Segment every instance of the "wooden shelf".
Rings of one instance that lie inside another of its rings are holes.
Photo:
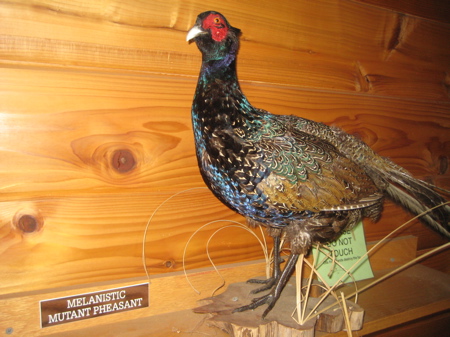
[[[358,332],[357,336],[362,336],[419,319],[427,316],[449,312],[450,308],[450,275],[435,270],[421,265],[415,265],[375,286],[360,294],[358,304],[365,309],[365,316],[363,329]],[[346,331],[334,334],[316,333],[316,337],[330,337],[347,336]],[[361,287],[372,281],[367,280],[358,282],[358,286]],[[377,272],[375,277],[379,277],[386,272]],[[439,335],[428,334],[425,336],[437,336]]]
[[[224,332],[209,326],[206,320],[209,316],[195,313],[191,310],[199,305],[199,301],[212,295],[213,292],[223,281],[212,268],[189,271],[189,280],[199,293],[195,292],[181,272],[151,276],[150,279],[143,277],[57,288],[39,291],[27,291],[0,296],[0,330],[9,331],[11,336],[110,336],[114,335],[127,336],[202,336],[206,334],[213,336],[229,336]],[[448,260],[448,251],[443,251],[424,261],[427,265],[417,264],[381,282],[359,294],[358,304],[365,310],[363,330],[354,332],[354,336],[404,336],[397,331],[403,331],[408,337],[419,336],[442,336],[441,331],[450,328],[450,274],[436,269]],[[149,307],[44,328],[40,327],[39,301],[127,286],[149,282]],[[369,256],[376,279],[416,257],[417,237],[406,236],[387,241]],[[260,260],[230,265],[220,268],[220,274],[226,282],[225,286],[216,292],[217,296],[230,285],[265,273],[265,262]],[[317,332],[316,337],[347,336],[345,332],[330,334]],[[353,286],[345,285],[338,290],[348,294],[353,293]],[[369,279],[357,282],[358,290],[375,280]],[[368,243],[368,247],[372,247],[374,243]],[[442,261],[438,265],[434,260]]]
[[[354,333],[354,336],[364,336],[398,326],[410,337],[415,336],[439,336],[442,331],[449,328],[450,306],[450,275],[435,270],[422,265],[416,265],[407,269],[360,294],[358,302],[365,310],[365,316],[363,329]],[[206,334],[214,336],[229,336],[224,332],[208,326],[206,321],[207,315],[194,314],[191,310],[182,310],[165,314],[100,325],[57,333],[41,334],[48,336],[78,336],[82,335],[109,336],[113,333],[122,336],[200,336]],[[334,337],[347,336],[347,332],[341,332],[334,334],[316,332],[316,337]],[[404,336],[398,332],[387,331],[385,336]],[[361,287],[373,280],[359,281],[357,286]],[[351,286],[343,288],[344,292],[352,292]],[[377,273],[376,277],[382,276],[386,271]],[[381,336],[378,332],[375,336]],[[413,328],[408,328],[412,324]]]

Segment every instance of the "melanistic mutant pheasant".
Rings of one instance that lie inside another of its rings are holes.
[[[435,187],[412,177],[403,169],[389,160],[378,155],[363,142],[337,128],[294,116],[275,115],[252,106],[242,92],[236,76],[236,57],[239,45],[240,30],[231,26],[222,14],[212,11],[200,13],[193,28],[188,32],[187,41],[194,40],[202,54],[202,64],[192,108],[192,117],[198,163],[205,183],[222,202],[254,223],[265,225],[274,239],[275,254],[278,254],[280,235],[284,232],[291,248],[291,254],[282,273],[277,259],[274,265],[274,275],[262,289],[271,289],[270,293],[235,311],[253,309],[263,304],[269,304],[263,317],[271,310],[292,272],[299,255],[308,253],[313,243],[331,241],[337,238],[344,229],[349,229],[365,216],[377,221],[382,209],[383,197],[388,196],[413,213],[418,214],[447,201],[434,191]],[[450,207],[443,206],[421,217],[423,221],[449,238]]]

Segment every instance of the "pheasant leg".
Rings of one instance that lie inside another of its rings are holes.
[[[283,271],[269,294],[253,299],[251,303],[247,305],[234,309],[233,312],[240,312],[248,310],[252,310],[264,304],[268,304],[268,306],[262,315],[263,320],[266,315],[270,312],[279,298],[284,287],[292,274],[299,256],[299,254],[291,254]]]
[[[280,244],[281,240],[279,235],[273,237],[274,247],[273,257],[273,261],[272,266],[273,264],[272,276],[266,279],[250,279],[246,282],[251,283],[255,283],[264,284],[264,286],[258,288],[250,292],[253,294],[255,294],[272,288],[280,278],[281,272],[280,264],[285,261],[280,257]]]

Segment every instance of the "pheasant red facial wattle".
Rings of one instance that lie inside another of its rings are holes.
[[[206,30],[211,30],[211,36],[213,40],[218,41],[222,41],[226,36],[228,32],[228,26],[222,15],[218,14],[214,14],[212,13],[207,16],[203,21],[202,28]]]
[[[263,304],[268,304],[263,317],[273,308],[292,272],[300,254],[307,254],[313,244],[333,241],[345,230],[350,229],[364,217],[369,217],[375,222],[381,214],[384,196],[390,198],[414,214],[420,214],[447,201],[436,191],[441,191],[434,186],[414,178],[405,170],[390,160],[375,153],[367,144],[337,128],[299,117],[278,115],[253,107],[241,90],[236,73],[236,62],[240,30],[230,25],[226,18],[218,12],[210,11],[199,15],[193,28],[188,32],[187,40],[194,40],[202,54],[202,63],[191,111],[197,159],[201,175],[213,194],[226,205],[247,218],[250,223],[266,226],[274,241],[274,256],[278,256],[281,234],[290,242],[291,254],[282,273],[280,267],[280,259],[274,258],[273,276],[257,291],[271,289],[269,294],[253,300],[251,304],[235,309],[239,311],[254,309]],[[435,209],[420,218],[427,225],[449,238],[450,207],[446,205]]]

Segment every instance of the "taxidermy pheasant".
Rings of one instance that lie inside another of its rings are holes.
[[[236,57],[239,45],[240,30],[230,25],[224,16],[217,12],[209,11],[200,14],[194,26],[187,34],[187,41],[194,40],[202,54],[202,65],[192,107],[192,118],[198,164],[204,181],[218,199],[229,207],[247,218],[250,222],[266,226],[274,240],[275,254],[279,253],[280,237],[283,232],[290,243],[291,254],[282,273],[279,260],[274,263],[273,275],[261,289],[272,289],[268,295],[254,299],[252,303],[234,311],[253,309],[263,304],[269,304],[262,317],[272,309],[291,274],[300,254],[307,254],[313,243],[331,241],[337,238],[344,229],[348,229],[359,222],[362,217],[368,217],[376,221],[382,210],[383,197],[388,196],[416,215],[447,201],[436,192],[435,187],[412,177],[403,169],[389,160],[378,155],[363,142],[339,129],[306,119],[293,116],[275,115],[252,106],[242,92],[236,74]],[[421,220],[449,238],[450,207],[446,205],[422,216]]]

